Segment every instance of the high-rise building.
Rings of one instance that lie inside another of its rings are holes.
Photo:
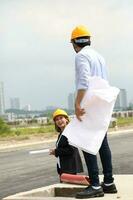
[[[125,89],[120,89],[120,92],[117,98],[115,105],[115,109],[118,110],[125,110],[127,107],[127,93]]]
[[[70,110],[74,110],[75,97],[75,93],[69,93],[68,98],[68,109]]]
[[[27,111],[31,111],[31,106],[32,105],[28,104],[24,106],[23,109],[23,110]]]
[[[133,101],[132,99],[129,103],[129,106],[132,110],[133,108]]]
[[[0,82],[0,115],[4,115],[5,111],[5,107],[4,94],[4,86],[3,82]]]
[[[10,108],[13,109],[20,109],[20,102],[19,98],[10,98]]]
[[[57,109],[57,107],[55,106],[46,106],[46,110],[53,111]]]

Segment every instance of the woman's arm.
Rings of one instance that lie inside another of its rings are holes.
[[[55,151],[55,155],[56,157],[61,156],[65,156],[73,154],[74,150],[72,146],[70,145],[66,145],[68,146],[60,147],[56,148]]]

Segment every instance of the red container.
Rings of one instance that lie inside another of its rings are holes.
[[[90,185],[89,177],[84,175],[76,175],[64,173],[60,176],[60,181],[62,182],[75,184],[84,185],[88,185],[86,186]]]

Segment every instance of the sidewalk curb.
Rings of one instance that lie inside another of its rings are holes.
[[[80,185],[68,184],[63,183],[59,183],[35,189],[34,189],[27,191],[18,193],[4,198],[3,200],[54,200],[55,198],[53,189],[57,187],[58,188],[64,189],[65,188],[72,189],[80,187],[84,188],[86,186]],[[115,181],[116,186],[118,190],[118,193],[112,194],[105,194],[104,197],[94,198],[92,199],[97,200],[118,200],[116,199],[125,200],[132,200],[133,198],[132,188],[133,182],[133,176],[132,174],[128,175],[129,174],[124,174],[122,175],[114,175]],[[57,196],[56,199],[59,200],[73,200],[74,198],[69,197]],[[100,179],[102,178],[103,180],[103,176],[101,175],[100,175]]]
[[[47,140],[35,142],[31,142],[27,143],[19,144],[12,145],[0,147],[0,150],[10,149],[20,147],[30,146],[33,145],[42,144],[46,143],[44,144],[54,142],[57,140],[55,139],[50,139],[52,140]]]
[[[117,134],[128,133],[133,132],[133,129],[128,129],[124,130],[119,130],[107,132],[110,134]]]

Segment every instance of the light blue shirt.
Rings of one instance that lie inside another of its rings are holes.
[[[88,81],[90,76],[98,76],[106,80],[107,80],[107,69],[106,67],[104,58],[97,52],[94,50],[89,46],[86,46],[80,50],[77,54],[75,58],[75,62],[76,82],[76,89],[78,90],[82,89],[87,90],[89,86],[89,81]]]

